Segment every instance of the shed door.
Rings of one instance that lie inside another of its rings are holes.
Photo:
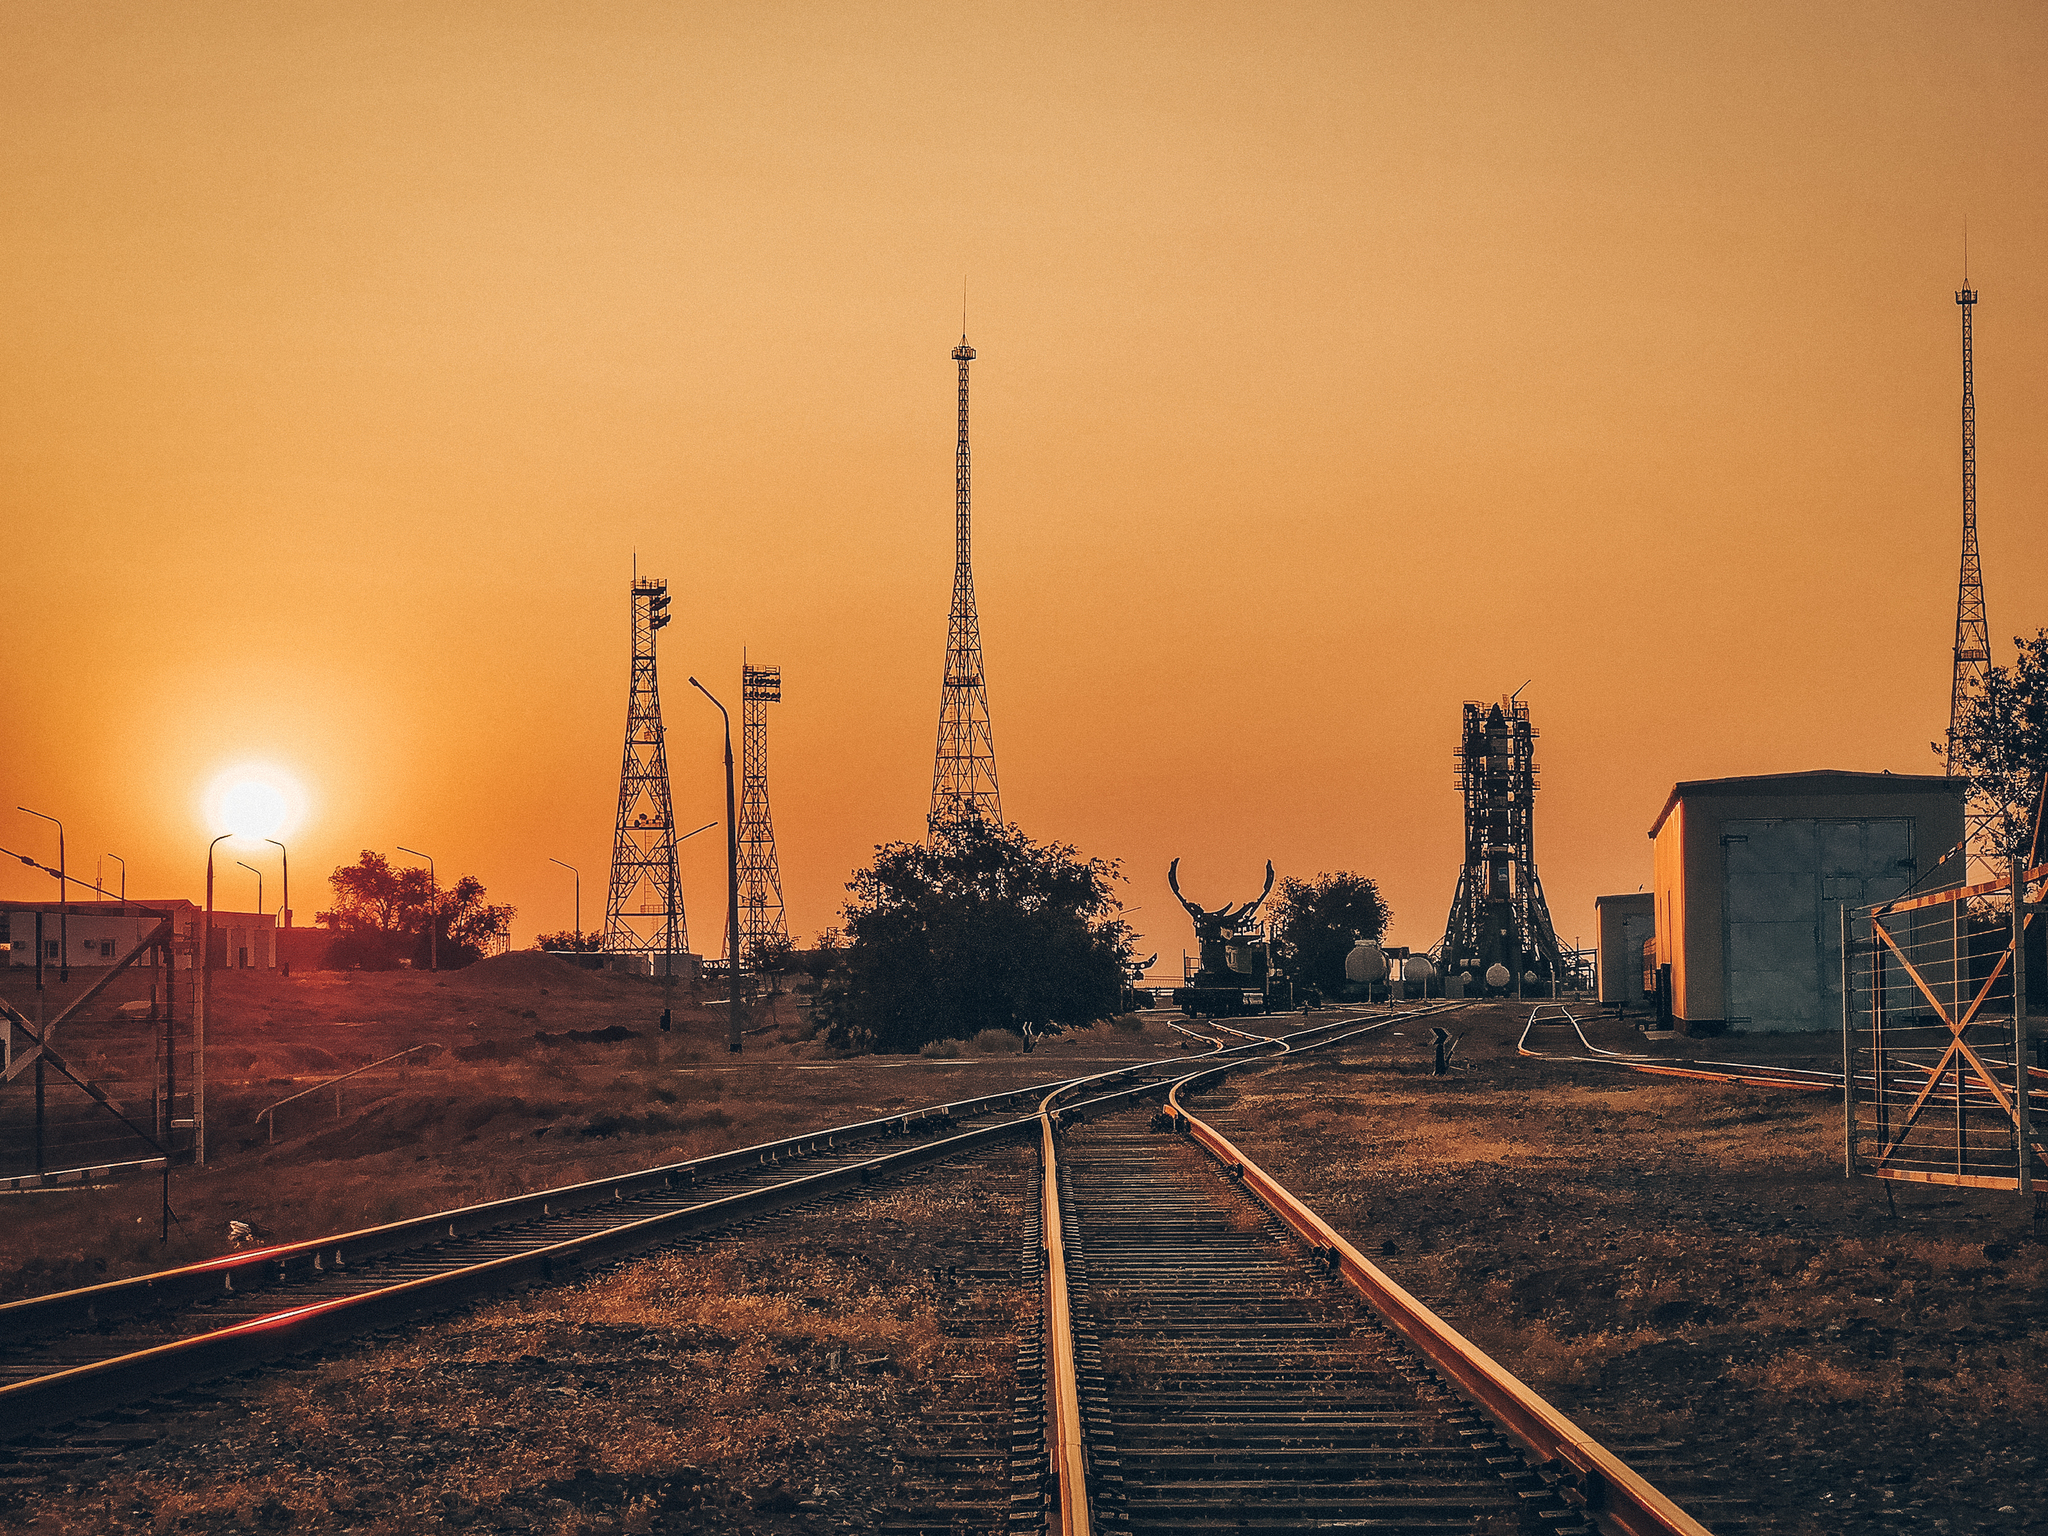
[[[1837,1029],[1841,1021],[1839,908],[1881,901],[1905,889],[1913,879],[1912,819],[1822,820],[1804,819],[1731,821],[1722,826],[1727,1022],[1748,1028],[1811,1031]]]

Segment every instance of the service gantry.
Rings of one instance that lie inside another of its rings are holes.
[[[950,356],[958,362],[958,387],[956,469],[956,559],[929,820],[931,828],[968,814],[1000,823],[1001,810],[973,582],[971,554],[971,479],[969,437],[969,364],[977,356],[964,335]]]
[[[675,830],[656,667],[656,637],[670,621],[665,580],[634,578],[631,587],[632,647],[631,683],[603,945],[604,952],[645,956],[652,975],[674,974],[677,958],[689,951],[683,897],[678,873]]]
[[[1956,774],[1958,736],[1969,701],[1984,689],[1991,664],[1989,635],[1979,555],[1976,498],[1975,429],[1972,340],[1972,309],[1978,297],[1967,285],[1955,295],[1962,317],[1962,540],[1953,659],[1950,724],[1946,742],[1946,770]],[[1991,829],[2001,809],[1981,792],[1971,795],[1965,807],[1970,878],[1988,878],[1996,871]]]
[[[1463,707],[1463,732],[1456,756],[1465,817],[1464,859],[1437,959],[1446,978],[1463,976],[1466,988],[1509,992],[1565,976],[1565,963],[1537,873],[1533,847],[1533,808],[1538,779],[1528,707],[1510,697],[1490,706],[1467,700]]]
[[[742,679],[743,727],[743,768],[738,840],[742,950],[745,965],[757,966],[764,944],[774,945],[788,939],[768,790],[766,705],[781,701],[780,666],[756,666],[743,660]]]

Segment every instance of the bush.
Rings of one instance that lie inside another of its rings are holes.
[[[921,1057],[935,1059],[949,1059],[958,1058],[961,1054],[960,1042],[956,1039],[933,1040],[922,1046],[918,1053]],[[982,1033],[994,1033],[994,1031],[985,1031]]]
[[[990,1028],[979,1031],[967,1043],[968,1051],[981,1056],[1020,1054],[1023,1049],[1023,1040],[1019,1034],[1003,1029]]]

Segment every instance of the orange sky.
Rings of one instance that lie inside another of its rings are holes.
[[[1648,881],[1647,829],[1674,778],[1829,767],[1925,772],[1946,716],[1958,516],[1956,305],[1964,216],[1978,305],[1981,503],[1989,608],[1998,654],[2048,620],[2048,388],[2048,12],[2037,6],[1272,5],[40,4],[0,10],[0,509],[7,604],[1,844],[55,853],[17,801],[66,817],[74,868],[120,852],[137,895],[200,894],[203,789],[231,761],[272,762],[306,784],[293,905],[309,921],[337,861],[409,843],[520,907],[516,941],[570,922],[570,880],[547,856],[581,865],[586,926],[601,920],[625,703],[631,553],[677,594],[662,658],[678,821],[723,815],[716,713],[684,685],[690,671],[735,695],[741,645],[785,670],[771,731],[772,790],[792,928],[814,934],[873,843],[920,833],[929,789],[952,550],[952,347],[964,272],[974,346],[977,579],[1005,810],[1032,832],[1126,860],[1147,953],[1189,942],[1162,875],[1174,854],[1198,900],[1247,898],[1268,855],[1284,874],[1353,867],[1381,879],[1406,944],[1440,937],[1460,849],[1452,756],[1460,702],[1521,685],[1542,735],[1537,854],[1562,934],[1590,933],[1592,896]],[[724,851],[710,834],[685,846],[693,944],[718,952]],[[8,864],[0,896],[44,896],[49,881]]]

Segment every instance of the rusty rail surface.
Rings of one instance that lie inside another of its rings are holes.
[[[1214,1068],[1189,1074],[1174,1085],[1166,1101],[1179,1126],[1230,1172],[1237,1183],[1275,1213],[1309,1245],[1335,1255],[1339,1273],[1389,1325],[1463,1394],[1541,1461],[1558,1464],[1567,1498],[1584,1509],[1602,1529],[1620,1536],[1711,1536],[1707,1529],[1364,1257],[1351,1243],[1214,1128],[1186,1111],[1180,1095],[1221,1074]]]

